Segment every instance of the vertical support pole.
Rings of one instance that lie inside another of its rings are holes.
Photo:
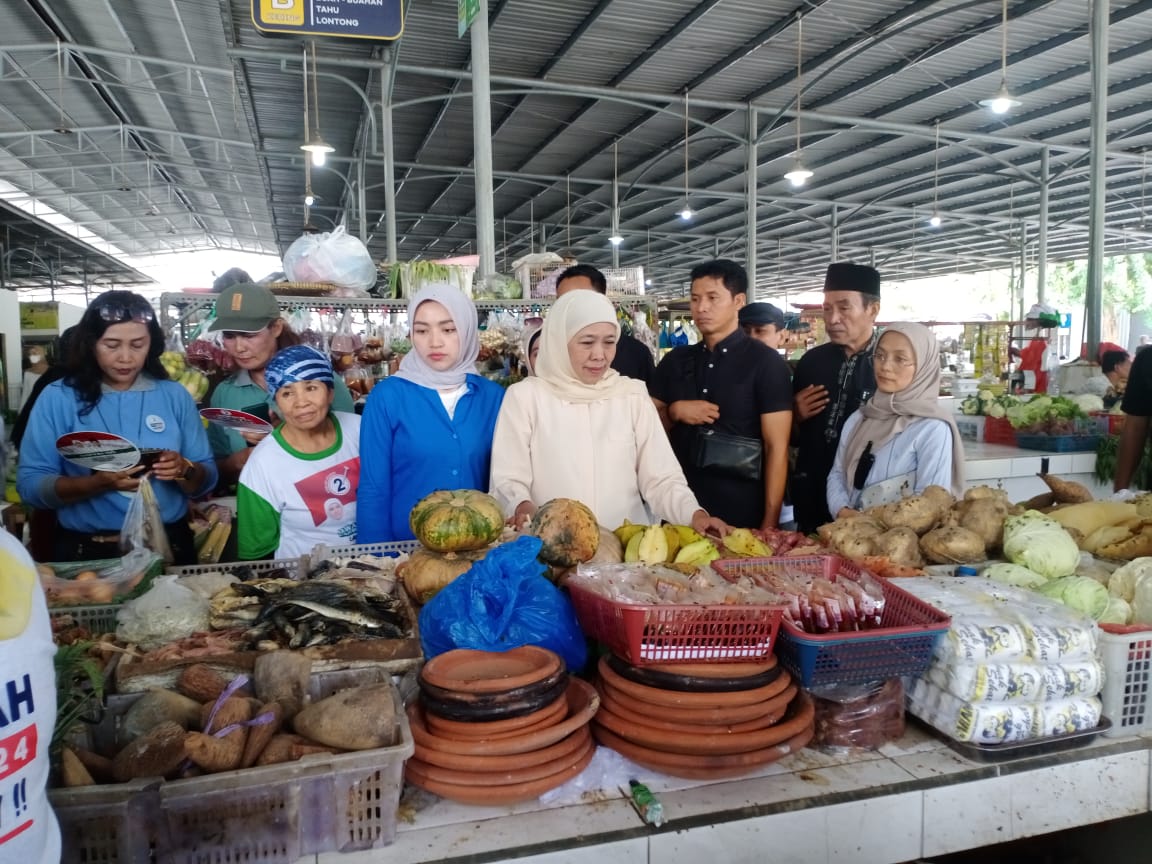
[[[746,245],[746,261],[745,266],[751,295],[748,300],[755,300],[758,294],[757,283],[757,181],[758,117],[755,107],[750,104],[746,107],[747,125],[745,146],[746,150],[746,223],[745,227]]]
[[[614,175],[612,185],[611,236],[613,240],[619,236],[619,199],[618,178]],[[611,242],[611,259],[613,268],[617,270],[620,266],[619,244],[615,242]]]
[[[383,155],[385,224],[387,260],[390,265],[398,260],[397,239],[395,174],[393,132],[392,100],[390,91],[383,93],[381,130]]]
[[[358,162],[357,205],[359,220],[359,236],[362,243],[367,247],[368,239],[368,233],[366,209],[366,159],[365,148],[362,148],[360,158]]]
[[[1087,347],[1090,358],[1096,355],[1101,336],[1106,172],[1108,77],[1108,52],[1109,0],[1093,0],[1090,29],[1091,45],[1091,81],[1089,249],[1085,298],[1085,312],[1087,324]]]
[[[834,263],[839,260],[839,230],[838,205],[833,204],[831,211],[830,222],[830,261]]]
[[[489,0],[478,0],[478,12],[471,26],[474,155],[477,245],[479,260],[479,277],[495,274],[495,237],[493,193],[490,87],[489,25]]]
[[[1026,223],[1022,221],[1020,225],[1019,258],[1019,288],[1021,308],[1021,320],[1023,320],[1024,299],[1026,287],[1027,257],[1027,252],[1028,232]]]
[[[1037,303],[1045,303],[1048,241],[1050,166],[1050,149],[1046,146],[1041,149],[1040,174],[1039,215],[1037,263]]]

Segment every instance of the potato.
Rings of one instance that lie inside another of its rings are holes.
[[[875,537],[884,532],[885,528],[879,523],[870,518],[861,516],[836,521],[819,527],[817,533],[821,540],[830,546],[836,546],[838,542],[851,537]]]
[[[92,570],[84,570],[75,574],[74,581],[79,582],[98,580],[100,577],[96,571]]]
[[[1000,499],[1004,501],[1006,506],[1009,504],[1007,494],[1004,490],[987,486],[988,485],[981,485],[970,489],[965,492],[964,501],[970,501],[985,498]]]
[[[360,750],[391,746],[395,743],[397,734],[394,689],[390,682],[345,690],[304,707],[292,720],[295,731],[314,742],[347,750]]]
[[[834,550],[845,557],[852,558],[866,557],[877,554],[876,537],[845,535],[830,547]]]
[[[928,560],[940,564],[971,563],[984,560],[986,555],[983,539],[973,531],[960,527],[948,527],[931,530],[920,539],[920,548]]]
[[[908,527],[918,535],[925,533],[936,525],[940,518],[941,512],[936,503],[921,496],[911,496],[885,506],[879,514],[880,521],[889,528]]]
[[[1009,508],[1006,501],[994,498],[980,498],[966,501],[957,508],[959,512],[959,527],[971,530],[982,538],[986,551],[999,548],[1003,541],[1004,521]]]
[[[894,563],[914,567],[921,567],[925,563],[919,547],[919,538],[915,531],[907,527],[897,527],[889,530],[875,539],[875,545],[877,554],[885,556]]]
[[[934,504],[939,512],[943,513],[951,508],[955,503],[955,499],[951,493],[946,489],[938,485],[930,485],[923,490],[921,496]]]

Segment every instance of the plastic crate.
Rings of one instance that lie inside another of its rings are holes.
[[[343,754],[307,756],[295,762],[240,770],[177,781],[145,780],[125,784],[50,791],[50,798],[65,837],[62,861],[114,864],[154,860],[171,864],[227,864],[234,862],[292,863],[302,856],[334,851],[345,852],[382,847],[394,840],[404,761],[415,751],[404,708],[396,694],[396,708],[400,740],[395,746]],[[311,678],[310,695],[316,700],[348,687],[388,680],[389,676],[374,669],[316,673]],[[114,734],[120,719],[137,697],[124,697],[111,701],[105,719],[90,732],[94,741]]]
[[[405,553],[409,554],[419,549],[421,544],[416,540],[396,541],[367,544],[359,544],[324,548],[316,547],[313,551],[313,559],[319,555],[323,557],[333,556],[346,557],[357,557],[362,555],[389,556],[394,556]]]
[[[1096,421],[1101,435],[1117,435],[1122,432],[1127,415],[1123,413],[1101,412],[1091,412],[1090,416]]]
[[[1015,437],[1018,448],[1025,449],[1052,452],[1073,452],[1082,451],[1094,453],[1098,447],[1101,436],[1093,434],[1085,435],[1059,435],[1027,434],[1018,432]]]
[[[262,574],[278,569],[285,569],[291,574],[291,578],[299,578],[303,575],[301,571],[302,558],[297,558],[272,560],[220,562],[209,564],[178,566],[170,567],[165,570],[166,574],[180,576],[212,572],[216,572],[228,574],[242,567],[248,567],[253,574]]]
[[[76,624],[85,628],[94,635],[111,633],[115,632],[117,625],[117,613],[122,608],[121,604],[100,605],[67,607],[55,607],[49,609],[50,618],[54,621],[65,616],[70,616]]]
[[[882,577],[875,577],[882,588],[886,600],[880,628],[848,633],[809,634],[784,618],[776,650],[781,665],[805,687],[844,683],[863,683],[891,677],[918,676],[928,668],[936,641],[950,628],[951,617]],[[837,555],[789,558],[729,559],[714,561],[712,567],[727,578],[782,571],[822,577],[834,582],[840,579],[859,579],[862,569]]]
[[[569,582],[570,595],[581,627],[585,634],[606,644],[613,652],[633,665],[712,662],[761,661],[770,657],[775,647],[783,610],[779,607],[756,605],[637,605],[614,601]]]
[[[1012,446],[1017,446],[1017,436],[1009,421],[1002,417],[985,417],[984,442],[991,444],[1002,444]]]
[[[1152,727],[1152,629],[1144,626],[1127,627],[1103,624],[1098,633],[1099,651],[1105,671],[1104,683],[1101,695],[1103,714],[1111,720],[1113,726],[1103,734],[1110,737],[1138,734]]]
[[[626,268],[605,268],[603,271],[607,285],[607,294],[612,295],[643,295],[645,291],[644,267],[628,267]]]

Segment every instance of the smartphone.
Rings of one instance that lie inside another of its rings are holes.
[[[152,470],[164,451],[163,448],[140,448],[140,459],[137,465],[142,465],[148,471]]]

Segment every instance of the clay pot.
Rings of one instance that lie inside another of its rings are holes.
[[[720,676],[702,676],[657,670],[644,666],[634,666],[613,654],[605,658],[613,671],[626,680],[659,689],[686,692],[711,692],[716,693],[752,690],[771,684],[783,670],[774,664],[767,670],[755,674],[724,677]]]
[[[589,735],[582,739],[582,746],[553,760],[538,765],[512,770],[478,772],[446,767],[424,762],[414,757],[409,759],[405,765],[420,779],[465,786],[502,786],[535,781],[551,776],[583,760],[597,746]]]
[[[469,739],[501,738],[553,724],[563,719],[567,713],[567,699],[562,695],[549,704],[535,712],[520,717],[487,721],[464,722],[447,719],[425,711],[424,718],[428,730],[433,734],[448,738]]]
[[[595,751],[595,746],[587,746],[581,757],[571,764],[553,774],[534,780],[522,780],[511,784],[495,785],[466,785],[435,780],[425,775],[421,775],[419,761],[413,769],[413,760],[409,760],[405,773],[409,782],[445,798],[465,804],[486,806],[510,804],[534,800],[544,793],[559,786],[581,773],[591,760]]]
[[[470,693],[505,693],[555,678],[564,665],[562,659],[555,653],[543,648],[529,645],[511,649],[505,652],[494,652],[466,649],[450,650],[426,662],[419,675],[422,683],[459,694]]]
[[[422,706],[418,703],[409,706],[408,711],[413,737],[417,745],[442,752],[463,755],[502,755],[522,753],[541,749],[559,741],[590,721],[599,707],[599,695],[592,686],[577,678],[571,678],[566,694],[568,709],[567,717],[558,723],[524,734],[507,738],[470,741],[463,741],[440,737],[431,733],[424,722]]]
[[[603,656],[597,666],[601,679],[616,690],[626,693],[641,701],[660,706],[688,708],[746,706],[765,701],[783,691],[790,683],[783,674],[770,683],[754,689],[731,692],[718,692],[698,693],[666,690],[629,681],[614,671]]]
[[[426,711],[449,720],[460,722],[480,722],[522,717],[536,712],[562,698],[568,689],[567,675],[556,680],[544,682],[504,693],[486,694],[463,694],[462,700],[451,696],[443,698],[439,695],[450,692],[427,686],[421,686],[421,698]]]
[[[539,750],[522,753],[488,756],[475,756],[443,752],[416,744],[414,754],[417,759],[426,763],[452,769],[486,773],[501,773],[547,763],[586,747],[591,738],[589,727],[585,725],[557,743]]]
[[[776,724],[786,713],[788,705],[795,696],[798,689],[793,685],[777,697],[764,703],[765,714],[749,720],[738,722],[692,724],[667,718],[664,713],[651,714],[635,711],[618,701],[615,695],[605,689],[601,693],[601,710],[609,710],[623,720],[644,725],[654,731],[675,734],[699,734],[740,733],[760,730]]]
[[[783,684],[783,689],[774,697],[751,705],[690,707],[656,706],[638,699],[616,688],[603,679],[598,683],[604,695],[636,714],[646,717],[657,717],[664,721],[699,726],[722,726],[756,721],[780,708],[774,700],[787,691],[791,684],[791,677],[784,672],[778,682]]]
[[[702,663],[703,662],[665,664],[655,663],[646,665],[642,668],[658,672],[706,678],[737,678],[762,674],[778,667],[778,658],[774,655],[764,661],[756,662]]]
[[[801,692],[780,724],[775,727],[782,737],[777,743],[760,749],[733,754],[671,753],[654,749],[628,740],[596,720],[592,725],[594,736],[600,743],[615,750],[636,763],[673,776],[709,779],[743,775],[760,766],[777,760],[805,746],[814,734],[814,706],[810,697]]]

